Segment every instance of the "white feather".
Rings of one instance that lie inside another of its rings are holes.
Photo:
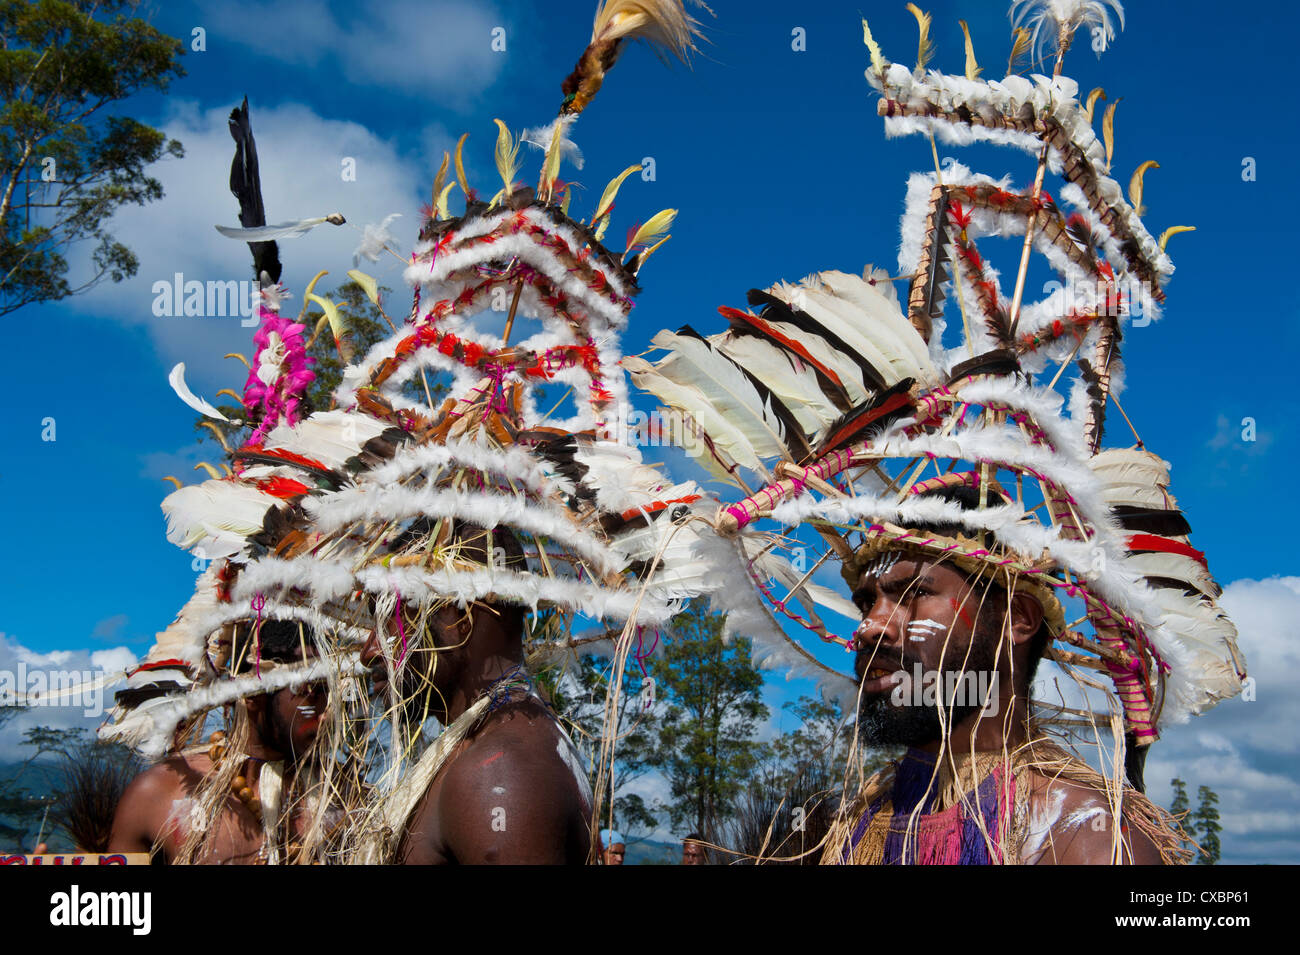
[[[701,392],[722,417],[736,425],[757,457],[789,457],[785,444],[785,428],[740,369],[726,357],[701,340],[661,330],[651,341],[656,346],[670,351],[671,355],[657,366],[659,373],[678,384],[692,387]]]
[[[205,416],[229,422],[229,419],[211,404],[195,395],[189,388],[184,379],[185,365],[182,361],[172,369],[168,379],[173,391],[190,407]]]

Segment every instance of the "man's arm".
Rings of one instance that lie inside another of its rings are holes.
[[[1057,779],[1050,784],[1044,796],[1050,805],[1050,796],[1057,792],[1064,794],[1061,811],[1046,837],[1043,851],[1036,865],[1108,865],[1114,863],[1115,839],[1120,839],[1121,864],[1160,865],[1164,863],[1158,848],[1148,837],[1129,826],[1120,817],[1118,834],[1110,804],[1102,795],[1090,789]]]
[[[167,825],[173,804],[181,790],[180,780],[166,764],[159,764],[138,775],[125,790],[115,812],[107,851],[114,853],[151,852]]]
[[[515,717],[473,742],[449,769],[440,798],[439,825],[444,842],[458,864],[549,864],[584,863],[590,846],[587,822],[573,773],[556,751],[560,740],[549,719],[529,721]]]

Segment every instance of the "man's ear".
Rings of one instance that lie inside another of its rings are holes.
[[[259,718],[265,713],[268,703],[268,694],[258,694],[253,696],[247,697],[243,701],[249,716],[255,720]]]
[[[1041,606],[1036,599],[1025,593],[1018,593],[1011,598],[1011,623],[1010,627],[1012,643],[1018,645],[1029,642],[1038,631],[1042,623],[1044,614]]]

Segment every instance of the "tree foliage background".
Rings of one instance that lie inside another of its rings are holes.
[[[136,274],[138,258],[109,231],[111,215],[123,204],[143,205],[163,197],[161,183],[146,174],[146,167],[165,157],[182,157],[182,144],[130,117],[106,114],[106,108],[143,90],[165,91],[173,79],[185,75],[178,61],[184,46],[133,15],[139,4],[131,0],[0,0],[0,223],[0,316],[31,303],[59,300],[91,288],[106,277],[116,282]],[[89,277],[74,288],[69,281],[71,248],[91,243]]]

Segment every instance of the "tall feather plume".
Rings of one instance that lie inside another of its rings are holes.
[[[1134,208],[1134,212],[1139,217],[1145,215],[1147,210],[1142,203],[1144,184],[1144,176],[1148,169],[1160,167],[1157,161],[1149,160],[1142,163],[1135,171],[1131,179],[1129,189],[1130,200]]]
[[[507,197],[511,196],[513,192],[513,185],[518,169],[518,156],[521,143],[513,137],[504,122],[499,119],[493,119],[498,127],[498,135],[494,156],[496,165],[504,184],[504,190]]]
[[[550,143],[545,154],[538,193],[545,200],[549,201],[553,194],[554,185],[558,177],[564,150],[563,145],[567,129],[576,118],[576,116],[561,117],[555,122]]]
[[[867,20],[863,18],[862,22],[864,38],[864,43],[869,50],[873,72],[883,79],[886,70],[889,64],[884,56],[880,47],[871,33]]]
[[[1104,89],[1100,87],[1096,87],[1090,92],[1085,103],[1085,114],[1087,123],[1091,125],[1093,121],[1095,106],[1098,100],[1106,100],[1106,95]]]
[[[968,24],[965,20],[959,20],[964,35],[965,49],[965,75],[967,79],[972,81],[977,80],[982,71],[978,65]]]
[[[1017,72],[1017,62],[1026,55],[1030,48],[1032,41],[1030,31],[1023,28],[1015,28],[1013,32],[1013,43],[1010,54],[1007,69],[1007,75],[1011,75]]]
[[[659,241],[671,226],[677,214],[677,209],[665,209],[651,217],[647,222],[636,231],[628,245],[627,252],[640,245],[644,245]]]
[[[1169,239],[1173,236],[1180,233],[1196,231],[1196,227],[1179,225],[1180,226],[1173,226],[1165,230],[1160,236],[1158,242],[1161,250],[1165,251]]]
[[[628,167],[611,181],[606,187],[602,194],[591,221],[593,225],[609,213],[621,186],[628,176],[643,169],[639,163]],[[599,227],[600,231],[597,235],[598,241],[608,223],[603,223]]]
[[[431,192],[435,218],[439,216],[440,200],[445,200],[443,193],[451,155],[448,151],[444,151],[443,158],[433,184]]]
[[[437,196],[435,203],[435,207],[438,217],[444,219],[450,218],[448,203],[448,198],[451,190],[458,186],[457,182],[454,181],[446,184]]]
[[[917,20],[919,31],[917,64],[914,69],[914,74],[921,75],[934,54],[934,47],[930,35],[930,29],[932,21],[931,14],[922,11],[915,3],[910,2],[905,5]]]
[[[194,394],[184,380],[185,365],[182,361],[174,367],[169,375],[168,381],[173,390],[182,401],[194,410],[205,416],[230,423],[230,419],[210,403]]]
[[[1013,26],[1030,32],[1033,44],[1041,58],[1045,45],[1053,54],[1064,48],[1068,48],[1079,28],[1098,29],[1104,40],[1097,52],[1099,57],[1116,34],[1112,12],[1118,20],[1120,30],[1124,25],[1124,12],[1120,0],[1013,0],[1010,11]]]
[[[460,187],[468,200],[471,194],[463,162],[463,148],[469,134],[465,132],[460,138],[457,144],[454,155],[454,162],[457,179]]]
[[[603,0],[596,13],[591,40],[574,70],[561,86],[565,97],[560,113],[582,113],[603,85],[605,74],[614,66],[625,42],[634,39],[644,40],[661,52],[688,63],[690,53],[697,51],[694,40],[702,36],[698,22],[687,14],[681,0]]]
[[[759,372],[771,373],[772,369],[760,360],[760,367],[752,369],[744,363],[731,357],[721,345],[720,335],[708,340],[688,325],[679,330],[679,335],[698,340],[722,359],[737,368],[757,393],[762,405],[765,418],[769,419],[776,418],[784,432],[784,442],[791,459],[803,460],[811,451],[803,425],[775,388],[769,386]]]
[[[1116,110],[1123,98],[1119,97],[1109,105],[1103,117],[1103,138],[1105,146],[1107,169],[1112,168],[1114,151],[1114,119]]]

